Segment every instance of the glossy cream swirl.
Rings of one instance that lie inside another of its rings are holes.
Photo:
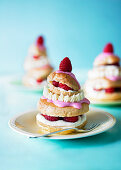
[[[84,99],[84,94],[82,90],[77,94],[71,95],[73,96],[66,95],[66,96],[61,93],[60,95],[54,94],[49,90],[50,89],[46,87],[48,86],[45,86],[43,92],[44,97],[48,98],[47,99],[55,101],[56,100],[66,102],[79,102],[79,101]]]
[[[97,78],[108,77],[106,78],[114,76],[117,77],[121,77],[121,68],[120,68],[116,66],[101,66],[97,67],[93,69],[88,72],[88,77],[91,79]]]

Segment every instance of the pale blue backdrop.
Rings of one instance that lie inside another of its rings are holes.
[[[73,68],[86,69],[92,67],[92,63],[96,55],[101,52],[102,49],[105,44],[110,41],[115,45],[115,50],[118,55],[121,56],[121,0],[42,0],[34,1],[28,0],[0,0],[0,170],[121,170],[121,106],[113,107],[102,107],[102,109],[107,111],[115,116],[117,120],[116,124],[113,128],[102,134],[87,138],[75,140],[57,141],[34,139],[30,139],[14,132],[8,126],[9,119],[17,114],[31,109],[35,109],[41,94],[35,93],[19,92],[17,88],[7,83],[8,77],[4,74],[14,74],[23,73],[23,63],[24,59],[27,54],[27,50],[29,46],[40,33],[46,37],[46,43],[51,61],[56,68],[63,57],[68,56],[71,58],[73,64]],[[85,73],[84,76],[86,80]]]
[[[46,37],[46,44],[48,47],[48,52],[53,64],[58,65],[61,59],[66,56],[70,57],[73,63],[73,67],[77,68],[91,67],[94,59],[97,54],[100,53],[104,45],[108,42],[112,42],[115,46],[115,50],[117,54],[121,56],[121,1],[119,0],[53,0],[39,0],[35,1],[29,0],[13,1],[5,0],[0,0],[0,73],[5,73],[22,72],[23,70],[22,66],[24,59],[27,54],[28,47],[40,33]]]

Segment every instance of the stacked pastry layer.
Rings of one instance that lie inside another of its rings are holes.
[[[28,55],[26,58],[24,65],[24,70],[25,68],[26,73],[23,79],[23,83],[27,86],[31,87],[35,87],[35,88],[44,86],[46,84],[46,80],[47,76],[51,73],[53,69],[49,63],[48,57],[47,56],[46,49],[44,45],[44,41],[43,37],[39,36],[36,42],[36,43],[31,46],[29,50]]]
[[[115,55],[113,51],[113,47],[110,43],[106,45],[102,53],[95,59],[94,64],[94,68],[88,72],[88,79],[86,82],[85,87],[86,95],[90,100],[95,101],[111,101],[120,100],[121,98],[121,69],[119,61],[120,63],[120,58]]]
[[[44,88],[43,95],[40,99],[38,103],[38,108],[40,112],[41,113],[38,113],[36,117],[37,123],[42,129],[45,132],[51,132],[63,129],[64,128],[72,127],[76,127],[80,128],[85,125],[86,121],[86,118],[85,113],[88,112],[89,108],[89,103],[88,99],[84,98],[84,95],[79,84],[74,75],[71,71],[66,68],[67,70],[62,69],[65,71],[59,70],[54,72],[49,75],[47,79],[48,85]],[[67,57],[62,60],[62,61],[60,65],[64,63],[68,63],[68,68],[69,66],[69,61],[70,61]],[[60,134],[66,134],[71,133],[75,130],[69,130],[62,133]]]

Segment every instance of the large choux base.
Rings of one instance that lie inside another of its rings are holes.
[[[46,114],[50,116],[57,116],[57,115],[61,117],[70,117],[82,115],[87,112],[89,111],[89,104],[85,103],[82,103],[82,108],[78,109],[73,107],[59,107],[54,104],[50,102],[47,102],[47,99],[40,99],[39,103],[38,104],[38,110],[41,111],[42,114]]]
[[[63,130],[63,128],[55,126],[51,126],[44,124],[41,122],[37,120],[36,119],[37,124],[41,129],[42,133],[46,134],[47,133],[55,132],[56,131]],[[77,132],[73,129],[69,130],[57,133],[60,135],[65,135]],[[83,128],[86,124],[87,121],[86,120],[79,126],[75,128]]]

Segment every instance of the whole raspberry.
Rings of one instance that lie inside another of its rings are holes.
[[[40,57],[36,55],[32,57],[35,59],[38,59]]]
[[[42,116],[46,117],[44,118],[50,121],[58,121],[59,119],[59,117],[57,117],[45,115],[42,114]]]
[[[67,72],[71,72],[72,71],[72,67],[70,59],[67,57],[65,57],[60,63],[59,70],[62,71]]]
[[[74,90],[65,84],[59,83],[59,87],[67,91],[70,90]]]
[[[114,46],[110,43],[106,44],[106,45],[103,50],[103,52],[113,53],[114,52],[113,47]]]
[[[44,80],[40,79],[37,79],[36,82],[38,83],[40,83]]]
[[[39,36],[37,39],[36,43],[38,44],[36,45],[43,45],[44,44],[44,40],[42,36]]]
[[[120,66],[120,63],[113,63],[112,65],[116,66]]]
[[[78,116],[74,116],[76,117],[64,117],[63,120],[67,122],[74,122],[78,121]]]
[[[95,91],[101,91],[101,89],[98,89],[94,88]]]
[[[111,93],[115,92],[115,88],[108,88],[106,89],[105,90],[106,93]]]
[[[52,80],[52,84],[56,87],[60,86],[59,85],[59,82],[53,81]]]

